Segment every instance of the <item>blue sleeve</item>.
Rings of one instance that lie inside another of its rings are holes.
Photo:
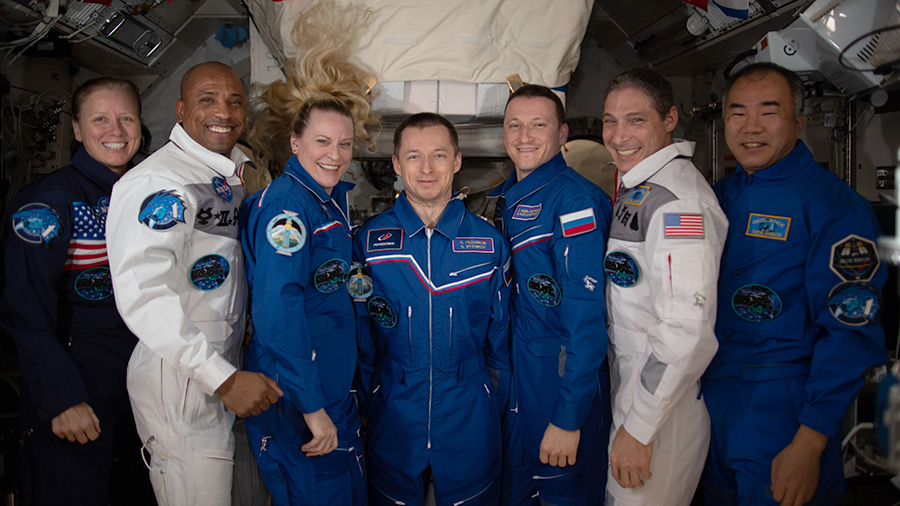
[[[253,281],[251,308],[255,339],[272,361],[272,368],[268,373],[284,392],[288,401],[301,413],[312,413],[325,407],[325,397],[307,326],[304,293],[310,278],[310,263],[311,233],[310,224],[300,204],[287,200],[267,199],[261,207],[254,206],[255,200],[245,202],[243,244],[247,269]],[[299,250],[288,253],[280,251],[269,242],[267,226],[272,219],[286,211],[296,212],[305,227],[305,243]]]
[[[88,393],[76,365],[64,348],[58,326],[58,305],[66,299],[65,287],[59,284],[65,263],[71,232],[71,197],[60,191],[31,191],[27,189],[13,200],[8,211],[4,236],[6,288],[1,302],[3,326],[9,330],[16,342],[22,378],[32,396],[31,401],[41,417],[48,420],[57,416],[72,406],[88,401]],[[58,216],[59,232],[47,241],[28,242],[12,229],[13,216],[22,207],[34,203],[46,205]]]
[[[560,211],[561,218],[555,222],[552,248],[555,274],[562,290],[561,313],[561,345],[565,347],[565,361],[564,372],[559,382],[559,393],[551,418],[551,424],[566,430],[578,430],[588,416],[594,398],[598,393],[598,371],[605,357],[608,343],[606,327],[605,279],[603,263],[611,221],[612,207],[607,197],[598,193],[592,194],[567,201]],[[566,237],[561,224],[567,213],[575,213],[587,209],[593,209],[596,227],[591,231]]]
[[[491,279],[493,297],[490,310],[490,321],[485,351],[485,361],[496,396],[501,415],[505,414],[510,395],[511,376],[510,359],[509,324],[510,314],[509,310],[510,288],[508,281],[511,270],[511,258],[508,244],[504,237],[494,241],[500,245],[501,251],[499,269]]]
[[[375,378],[376,366],[378,358],[378,349],[373,327],[367,308],[367,299],[362,300],[354,300],[354,308],[357,322],[358,366],[358,385],[357,392],[360,399],[359,411],[361,417],[366,417],[376,383]],[[353,240],[353,261],[364,267],[366,260],[363,248],[364,226],[356,229]]]
[[[869,283],[845,280],[831,269],[833,247],[840,247],[851,234],[870,241],[874,250],[879,230],[870,204],[861,199],[836,196],[818,202],[820,209],[810,209],[811,243],[807,264],[806,287],[811,319],[815,327],[815,343],[810,374],[805,385],[806,402],[801,411],[800,423],[831,437],[837,435],[841,426],[844,413],[863,384],[862,373],[869,367],[883,364],[887,360],[883,331],[876,317],[882,302],[880,296],[887,275],[885,266],[880,266]],[[836,308],[832,291],[851,294],[851,300],[865,301],[867,297],[871,298],[874,309],[870,318],[851,318]],[[860,296],[853,299],[852,293],[855,289]]]

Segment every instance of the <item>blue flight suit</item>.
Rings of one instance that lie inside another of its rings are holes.
[[[367,222],[354,236],[354,258],[363,265],[372,281],[373,293],[366,299],[358,299],[360,377],[368,399],[367,449],[373,505],[424,505],[427,486],[421,475],[430,467],[438,506],[497,505],[500,491],[501,439],[500,416],[506,405],[509,390],[508,295],[509,250],[504,238],[489,224],[467,210],[459,198],[449,201],[436,227],[428,231],[402,192],[391,209]]]
[[[611,202],[603,191],[568,167],[560,153],[519,182],[515,173],[490,195],[499,198],[495,218],[511,245],[515,285],[511,297],[511,333],[513,385],[505,432],[508,449],[504,472],[504,504],[534,504],[539,496],[542,504],[565,505],[601,504],[605,497],[608,441],[611,421],[609,371],[605,361],[608,339],[606,328],[605,279],[603,261],[612,215]],[[549,423],[566,430],[582,430],[575,466],[556,467],[540,463],[539,447]]]
[[[275,380],[285,395],[264,413],[246,419],[248,434],[266,484],[277,505],[367,505],[364,465],[359,431],[360,423],[351,389],[356,366],[356,338],[353,305],[345,283],[350,269],[351,251],[351,225],[346,195],[352,184],[340,181],[329,195],[292,156],[283,174],[262,191],[248,198],[241,209],[242,241],[251,295],[251,313],[254,330],[244,357],[243,369],[262,373]],[[313,438],[302,416],[323,408],[337,428],[338,448],[324,456],[306,457],[299,448]]]
[[[22,432],[22,504],[136,504],[153,498],[148,476],[139,459],[139,441],[126,389],[125,370],[137,340],[123,322],[116,309],[106,252],[105,224],[111,190],[118,176],[93,158],[82,147],[70,164],[24,187],[12,201],[7,214],[4,236],[6,287],[0,306],[3,326],[11,332],[16,343],[22,376],[20,424]],[[50,421],[71,407],[87,402],[100,421],[100,438],[82,445],[53,435]],[[126,469],[130,476],[118,475],[110,490],[111,469]]]
[[[775,164],[748,176],[740,166],[735,174],[723,179],[714,188],[730,225],[720,270],[716,332],[720,347],[704,377],[703,389],[713,427],[710,454],[702,480],[707,504],[776,504],[771,493],[771,464],[774,457],[792,441],[801,423],[830,437],[822,457],[818,491],[810,504],[841,504],[844,490],[840,447],[843,415],[861,386],[864,369],[886,362],[883,332],[878,322],[886,269],[880,268],[875,241],[880,232],[870,204],[842,181],[816,163],[806,145],[800,140],[790,154]]]

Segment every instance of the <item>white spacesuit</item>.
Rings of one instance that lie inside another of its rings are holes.
[[[200,146],[178,125],[174,126],[168,143],[124,176],[113,189],[107,228],[110,265],[119,313],[140,340],[128,364],[127,385],[139,433],[152,458],[149,465],[158,500],[169,505],[198,504],[230,504],[234,441],[231,431],[234,418],[214,391],[237,370],[235,366],[244,329],[247,291],[239,233],[238,212],[245,193],[235,169],[248,159],[235,147],[230,159]]]
[[[641,487],[624,489],[609,475],[607,490],[617,506],[644,504],[689,505],[693,496],[705,462],[710,436],[709,417],[697,383],[718,348],[714,332],[718,269],[728,224],[711,188],[692,164],[693,143],[679,142],[660,149],[620,176],[623,181],[616,200],[604,267],[607,278],[610,347],[609,354],[613,403],[612,441],[620,426],[644,445],[652,443],[651,476]]]

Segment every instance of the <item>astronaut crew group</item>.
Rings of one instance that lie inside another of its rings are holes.
[[[885,275],[874,246],[879,231],[870,204],[817,163],[799,136],[804,121],[802,84],[795,75],[770,63],[747,66],[730,79],[724,105],[726,139],[739,168],[712,189],[691,162],[694,144],[671,139],[678,118],[669,82],[651,70],[633,69],[613,79],[606,89],[602,133],[622,181],[613,200],[566,165],[560,151],[568,136],[562,104],[549,88],[527,85],[510,96],[503,121],[504,143],[516,171],[495,190],[494,226],[466,210],[451,183],[462,162],[455,128],[438,114],[414,114],[395,130],[393,164],[405,187],[392,208],[355,229],[349,215],[345,174],[352,156],[354,124],[347,106],[333,96],[308,100],[291,125],[291,156],[284,173],[261,192],[245,198],[239,170],[246,159],[234,146],[246,123],[244,93],[233,69],[204,63],[185,74],[170,142],[114,184],[106,226],[109,263],[118,311],[139,340],[127,368],[128,392],[159,504],[230,504],[234,446],[231,429],[235,414],[245,418],[254,456],[275,504],[422,505],[431,480],[438,505],[688,505],[701,481],[707,504],[841,504],[844,486],[840,452],[841,418],[862,384],[862,371],[887,360],[878,318]],[[253,330],[239,369],[247,279]],[[360,415],[367,420],[364,449]]]

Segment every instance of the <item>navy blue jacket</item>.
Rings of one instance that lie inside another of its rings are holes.
[[[73,158],[72,163],[24,187],[12,201],[7,214],[4,235],[6,285],[0,306],[3,326],[11,332],[17,345],[22,377],[23,423],[35,423],[34,416],[46,421],[55,417],[72,406],[98,398],[115,398],[115,402],[127,402],[124,371],[137,340],[124,324],[116,309],[106,253],[105,224],[111,190],[118,176],[88,155],[83,147]]]
[[[739,165],[737,172],[719,182],[714,188],[730,224],[720,271],[716,333],[720,347],[705,376],[714,378],[737,377],[764,379],[778,369],[771,366],[782,364],[809,375],[805,385],[807,403],[801,408],[800,423],[827,435],[837,434],[844,412],[861,386],[864,369],[886,362],[884,336],[878,320],[882,302],[880,293],[886,277],[886,268],[880,266],[875,241],[880,232],[870,204],[841,180],[815,162],[806,145],[800,140],[792,152],[774,165],[748,176]]]

